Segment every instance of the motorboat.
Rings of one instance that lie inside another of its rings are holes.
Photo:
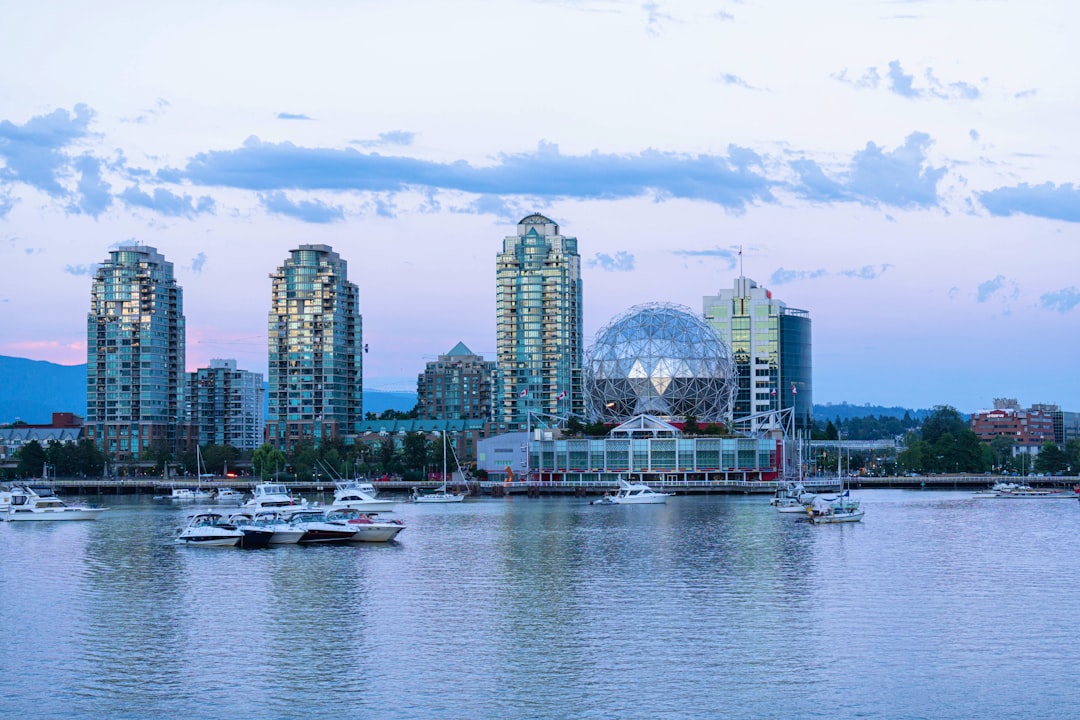
[[[466,496],[466,493],[455,493],[448,491],[447,486],[444,484],[432,492],[422,492],[418,489],[414,487],[411,498],[412,502],[421,504],[426,503],[452,503],[463,502]]]
[[[94,520],[109,508],[97,506],[67,504],[54,494],[40,494],[27,486],[13,486],[9,494],[7,511],[4,517],[8,521],[49,521],[72,520]]]
[[[170,494],[169,499],[173,501],[195,501],[195,491],[190,488],[179,488],[173,487]]]
[[[275,510],[258,510],[240,509],[228,514],[230,523],[240,526],[251,526],[271,530],[271,535],[268,541],[270,545],[289,544],[297,544],[304,534],[304,529],[286,522]]]
[[[298,542],[304,544],[338,542],[350,542],[356,531],[345,522],[332,522],[328,520],[324,511],[316,508],[305,508],[294,505],[294,509],[280,511],[290,524],[304,531]]]
[[[337,482],[331,509],[351,509],[372,512],[392,512],[396,506],[396,501],[383,499],[375,497],[374,488],[371,484],[358,481]]]
[[[216,502],[226,504],[242,504],[247,494],[229,487],[223,487],[218,489],[215,498]]]
[[[394,540],[399,533],[406,528],[402,520],[386,520],[378,518],[374,513],[368,513],[348,508],[330,509],[326,513],[326,517],[329,522],[338,523],[342,522],[355,530],[351,542],[384,542]]]
[[[1014,498],[1027,499],[1071,499],[1080,496],[1080,489],[1074,488],[1073,492],[1058,488],[1036,488],[1026,483],[998,482],[993,485],[989,491],[983,491],[973,494],[977,498],[1003,498],[1010,499]]]
[[[252,497],[242,504],[244,508],[256,510],[269,509],[281,509],[293,507],[306,507],[307,503],[304,499],[297,500],[293,498],[285,484],[281,483],[260,483],[254,487]]]
[[[777,486],[776,493],[769,503],[782,513],[806,513],[808,507],[818,495],[807,491],[801,483],[787,482]]]
[[[227,521],[226,517],[220,511],[197,511],[189,514],[186,525],[180,530],[175,540],[176,544],[180,545],[206,547],[233,547],[238,546],[245,535],[244,531]]]
[[[812,524],[832,524],[858,522],[864,517],[865,511],[860,506],[860,501],[850,498],[850,492],[846,491],[837,498],[829,499],[820,497],[816,498],[806,511],[807,513],[806,520]]]
[[[664,504],[672,494],[654,491],[651,487],[642,482],[631,483],[620,477],[618,483],[618,490],[613,494],[609,492],[602,497],[589,503],[596,505],[647,504]]]

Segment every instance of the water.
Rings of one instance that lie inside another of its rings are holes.
[[[277,548],[260,551],[174,547],[168,541],[183,512],[146,498],[118,498],[98,522],[0,524],[0,617],[6,636],[0,658],[0,716],[36,718],[286,718],[317,717],[444,718],[1073,718],[1072,674],[1080,664],[1077,639],[1080,511],[1076,501],[974,500],[967,492],[862,491],[867,516],[862,524],[814,527],[775,512],[764,497],[675,497],[666,506],[596,507],[581,499],[477,500],[454,506],[398,506],[408,526],[396,544]]]

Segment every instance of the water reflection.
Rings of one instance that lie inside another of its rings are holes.
[[[176,547],[168,541],[183,511],[143,498],[121,501],[94,523],[0,524],[0,615],[15,641],[0,657],[0,676],[19,678],[19,692],[4,698],[12,712],[33,717],[216,718],[236,714],[273,718],[377,712],[384,718],[531,717],[1064,717],[1070,705],[1060,673],[1080,660],[1071,632],[1080,602],[1072,587],[1080,562],[1070,548],[1080,524],[1077,502],[974,501],[964,493],[880,491],[862,493],[868,519],[858,525],[814,527],[773,511],[762,497],[675,497],[665,506],[601,507],[570,499],[472,501],[455,507],[399,505],[408,527],[395,544],[336,547],[279,547],[261,551]]]

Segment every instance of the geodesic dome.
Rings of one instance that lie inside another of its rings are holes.
[[[723,341],[711,327],[686,307],[667,303],[651,303],[633,307],[615,318],[598,333],[596,341],[587,354],[585,385],[591,418],[604,422],[620,422],[639,414],[673,417],[694,416],[698,421],[723,422],[729,413],[734,380],[729,351]]]

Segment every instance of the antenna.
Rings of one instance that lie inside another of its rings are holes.
[[[743,269],[743,248],[740,244],[738,253],[740,277],[744,276]]]

